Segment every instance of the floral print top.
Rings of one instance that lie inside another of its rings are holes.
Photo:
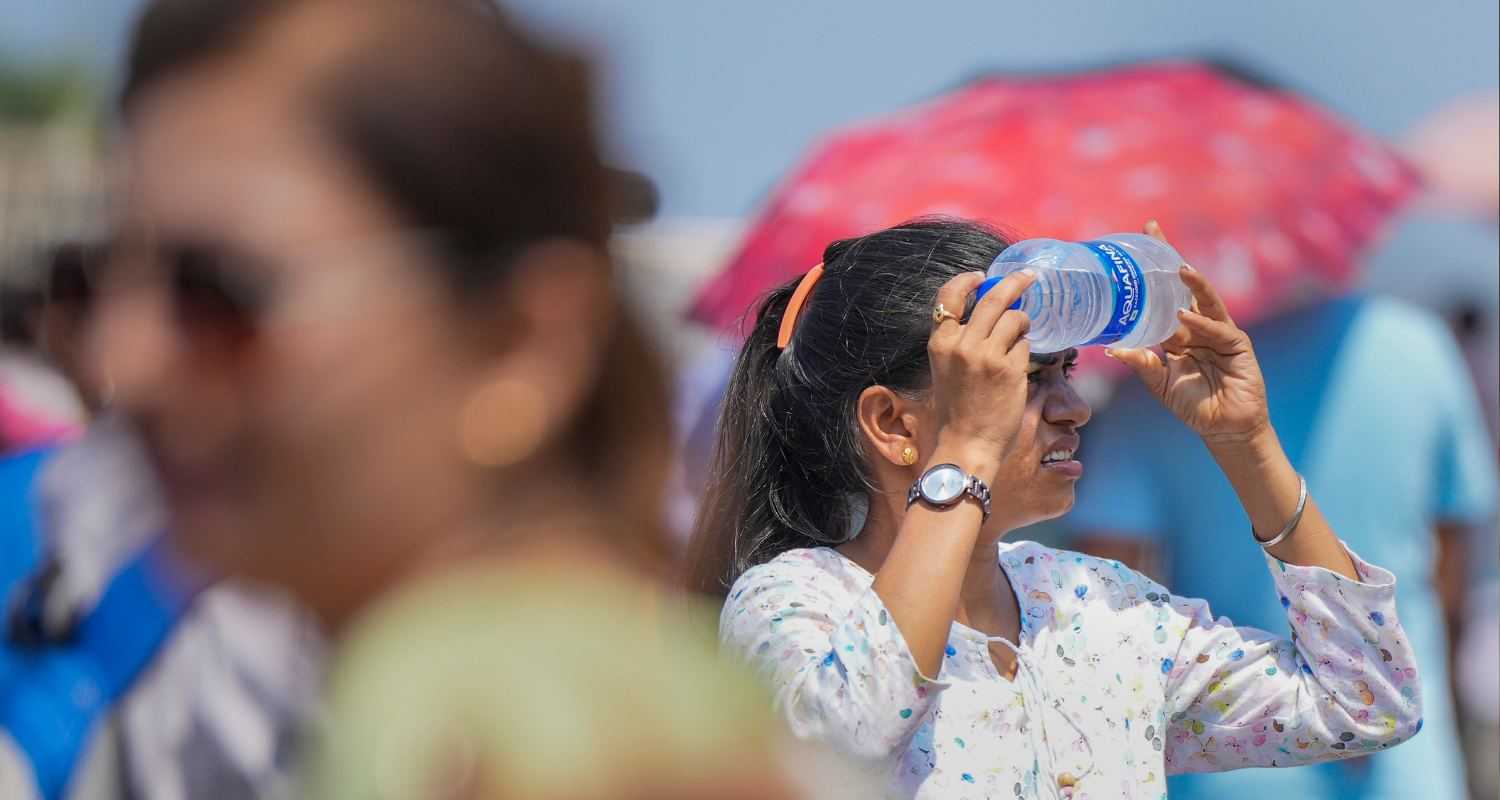
[[[1261,766],[1292,766],[1358,755],[1395,745],[1420,730],[1420,697],[1413,654],[1396,617],[1392,574],[1350,554],[1363,581],[1352,581],[1324,568],[1296,566],[1266,557],[1292,632],[1290,640],[1213,617],[1206,601],[1173,596],[1155,582],[1115,562],[1022,541],[999,545],[999,561],[1014,588],[1022,615],[1019,642],[1011,643],[954,623],[939,675],[923,676],[872,584],[872,575],[830,548],[798,549],[748,570],[735,582],[721,615],[720,638],[726,649],[756,666],[771,682],[777,706],[798,737],[828,742],[885,770],[889,796],[903,798],[1153,798],[1166,798],[1166,775]],[[1019,655],[1014,681],[1000,676],[988,652],[990,642],[1003,642]]]

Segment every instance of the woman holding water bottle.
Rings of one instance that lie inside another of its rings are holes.
[[[1067,382],[1077,352],[1032,353],[1029,314],[1012,307],[1049,267],[1043,263],[1011,273],[962,313],[1007,242],[978,224],[925,219],[828,246],[822,265],[770,294],[738,359],[722,415],[714,475],[697,539],[700,586],[728,592],[719,630],[724,647],[755,665],[772,683],[778,708],[799,738],[826,742],[874,763],[895,797],[1164,798],[1168,773],[1295,765],[1352,756],[1395,745],[1421,728],[1412,651],[1395,615],[1393,578],[1342,545],[1286,458],[1267,416],[1264,387],[1253,349],[1205,277],[1183,265],[1179,275],[1193,308],[1168,309],[1179,323],[1158,351],[1136,347],[1111,351],[1205,442],[1240,497],[1251,526],[1232,518],[1202,536],[1254,536],[1265,547],[1270,577],[1286,611],[1292,637],[1217,622],[1204,601],[1180,597],[1117,563],[1005,538],[1011,530],[1067,512],[1084,466],[1073,457],[1091,412]]]

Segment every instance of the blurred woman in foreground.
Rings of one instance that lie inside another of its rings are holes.
[[[609,186],[597,154],[583,64],[530,39],[484,3],[460,0],[157,1],[138,27],[123,97],[129,191],[100,306],[96,351],[161,476],[180,549],[217,570],[289,587],[342,645],[331,679],[331,725],[309,788],[316,797],[665,797],[665,787],[690,787],[686,796],[784,793],[771,759],[772,728],[740,676],[723,668],[685,625],[659,626],[642,566],[664,561],[659,506],[668,446],[663,370],[613,289],[606,250]]]

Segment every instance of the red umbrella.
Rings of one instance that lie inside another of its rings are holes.
[[[1078,239],[1139,228],[1146,219],[1157,219],[1184,257],[1214,280],[1241,322],[1287,306],[1311,291],[1329,293],[1347,289],[1357,276],[1358,254],[1417,185],[1415,172],[1388,148],[1302,98],[1248,81],[1220,67],[1190,62],[1163,62],[1061,77],[983,79],[925,104],[831,136],[780,186],[729,265],[701,291],[690,313],[693,319],[721,330],[733,330],[761,293],[813,266],[828,243],[924,215],[941,214],[989,221],[1016,236]]]

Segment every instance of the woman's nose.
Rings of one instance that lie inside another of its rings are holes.
[[[1092,413],[1089,405],[1070,384],[1063,383],[1050,391],[1043,409],[1044,418],[1050,423],[1056,425],[1065,425],[1077,428],[1086,425],[1090,419]]]
[[[165,299],[160,291],[142,288],[128,291],[114,291],[100,297],[88,330],[86,362],[93,383],[101,389],[106,402],[127,411],[141,411],[153,404],[165,393],[172,391],[169,385],[172,365],[179,356],[179,338],[170,318]]]

